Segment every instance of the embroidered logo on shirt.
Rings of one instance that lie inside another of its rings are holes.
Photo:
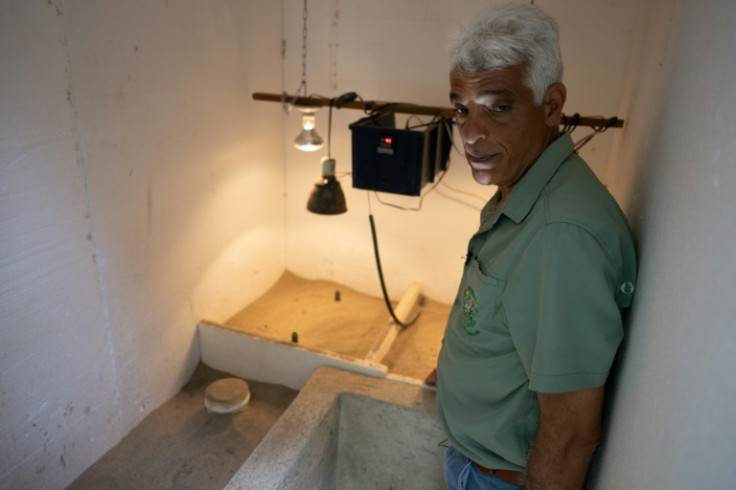
[[[463,292],[462,305],[463,317],[465,330],[468,335],[475,336],[481,333],[476,327],[475,329],[476,323],[475,316],[479,309],[476,296],[472,288],[468,285]]]

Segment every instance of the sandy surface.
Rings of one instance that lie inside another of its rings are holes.
[[[296,396],[297,391],[281,386],[248,381],[252,399],[244,411],[233,414],[209,414],[204,407],[204,391],[209,384],[228,375],[200,363],[192,377],[182,391],[149,415],[120,442],[72,483],[68,488],[101,490],[114,489],[222,489],[240,467]]]
[[[446,323],[450,309],[450,305],[425,299],[420,310],[421,314],[416,323],[399,333],[390,350],[382,362],[387,365],[389,372],[423,380],[436,365],[436,361],[440,349]]]
[[[287,271],[269,291],[225,322],[228,327],[267,338],[289,342],[295,332],[300,345],[307,347],[361,359],[365,358],[388,324],[390,316],[383,298],[367,295],[335,282],[323,280],[307,280]],[[424,299],[420,307],[420,316],[417,322],[401,332],[383,361],[392,373],[423,379],[435,366],[450,305]]]

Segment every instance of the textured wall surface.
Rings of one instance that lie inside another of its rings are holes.
[[[254,86],[280,86],[281,4],[265,0],[206,4],[200,2],[30,1],[0,1],[0,330],[0,488],[62,488],[113,445],[153,409],[177,392],[199,359],[195,325],[203,317],[222,321],[273,285],[285,266],[285,217],[281,114],[250,99]]]
[[[309,1],[308,42],[308,92],[331,96],[354,90],[366,99],[403,102],[450,107],[446,44],[455,28],[491,2],[484,0],[441,1],[411,0],[400,1],[316,0]],[[462,154],[453,151],[452,164],[444,183],[481,197],[467,196],[441,184],[423,200],[421,212],[403,211],[380,205],[371,192],[371,206],[378,230],[380,250],[389,294],[397,300],[413,280],[421,282],[428,297],[450,303],[458,285],[468,239],[477,228],[479,210],[496,189],[474,184]],[[328,148],[309,154],[294,149],[291,143],[298,132],[299,118],[295,115],[286,119],[285,150],[287,168],[288,268],[305,277],[337,280],[368,294],[380,295],[368,219],[367,192],[351,188],[351,176],[340,178],[348,200],[348,214],[327,217],[311,215],[305,209],[311,184],[320,172],[320,160]],[[535,1],[556,18],[560,26],[568,99],[565,112],[611,116],[617,111],[635,21],[636,1]],[[284,35],[286,39],[285,88],[294,91],[301,75],[301,0],[284,1]],[[351,150],[349,125],[364,114],[353,109],[333,111],[332,152],[337,161],[337,173],[351,171]],[[581,153],[602,178],[605,174],[612,135],[611,131],[594,139]],[[419,207],[419,198],[380,194],[385,201],[411,208]],[[318,131],[326,139],[328,112],[325,108],[317,114]],[[573,135],[577,139],[587,135],[590,129],[580,128]]]
[[[610,413],[606,443],[600,459],[595,488],[731,488],[736,477],[736,427],[733,423],[733,407],[736,397],[733,369],[736,356],[736,302],[736,260],[733,255],[736,215],[732,191],[736,185],[736,98],[733,92],[736,76],[732,30],[736,17],[736,5],[729,1],[660,0],[641,5],[637,52],[630,70],[641,75],[630,80],[628,103],[622,110],[632,122],[611,157],[621,156],[616,165],[622,169],[615,192],[630,197],[631,215],[639,238],[640,268],[638,291],[630,318],[628,335]]]
[[[223,320],[268,289],[286,266],[305,277],[333,279],[374,295],[379,292],[370,238],[366,192],[351,189],[350,176],[341,176],[350,212],[335,218],[307,214],[304,203],[325,151],[307,155],[290,146],[300,124],[297,115],[284,118],[278,105],[251,101],[250,92],[294,90],[301,72],[301,1],[133,2],[62,0],[0,0],[0,452],[0,488],[62,488],[179,388],[199,357],[194,328],[199,319]],[[566,111],[625,117],[627,128],[598,137],[582,152],[628,213],[639,239],[641,266],[639,288],[609,412],[607,440],[595,469],[596,488],[729,487],[736,475],[732,464],[736,438],[728,409],[736,399],[736,385],[729,377],[736,353],[734,338],[734,261],[731,256],[736,208],[730,195],[735,182],[736,100],[730,90],[736,80],[730,31],[736,19],[736,7],[729,1],[662,0],[635,2],[537,0],[560,21],[569,95]],[[447,105],[445,45],[450,31],[488,1],[311,0],[309,22],[309,92],[330,96],[353,90],[370,99]],[[449,302],[457,285],[468,236],[476,229],[480,205],[494,190],[474,184],[457,153],[445,182],[481,197],[471,197],[441,185],[423,201],[422,211],[410,212],[382,206],[371,196],[389,291],[397,299],[413,280],[421,281],[431,298]],[[362,114],[345,109],[334,113],[332,151],[341,173],[350,170],[349,124]],[[415,208],[419,199],[382,195],[389,202]],[[318,113],[318,129],[326,139],[327,110]],[[282,32],[286,41],[283,65],[280,57]]]

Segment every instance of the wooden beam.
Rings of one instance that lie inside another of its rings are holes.
[[[368,111],[382,110],[387,112],[433,116],[438,116],[450,119],[454,118],[454,109],[446,107],[426,106],[400,102],[364,101],[353,101],[341,104],[339,108],[347,108]],[[307,97],[299,96],[295,97],[287,94],[280,94],[256,92],[252,96],[254,100],[285,103],[296,106],[322,107],[329,106],[332,99],[324,97]],[[581,116],[577,115],[569,116],[562,114],[561,125],[571,125],[602,128],[608,127],[617,128],[623,128],[624,121],[615,117],[609,118],[590,116]]]

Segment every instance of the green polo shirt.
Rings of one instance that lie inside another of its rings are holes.
[[[438,415],[451,443],[466,456],[488,468],[525,470],[531,444],[538,430],[539,410],[536,392],[555,393],[599,387],[605,382],[623,333],[620,309],[630,307],[636,278],[635,249],[628,224],[617,204],[587,165],[573,151],[573,142],[566,132],[548,147],[511,190],[504,203],[499,207],[499,193],[482,209],[480,230],[471,238],[462,280],[448,322],[438,362]]]

